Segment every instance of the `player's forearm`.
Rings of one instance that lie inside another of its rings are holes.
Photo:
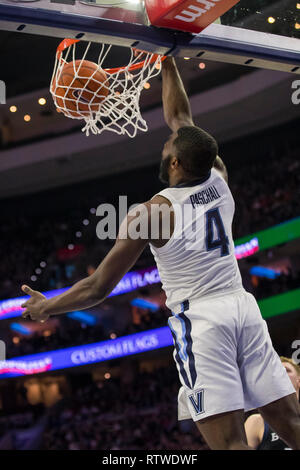
[[[62,314],[80,309],[84,309],[92,307],[102,302],[106,296],[105,290],[97,289],[92,279],[90,278],[86,278],[78,282],[67,291],[60,295],[46,300],[43,309],[43,313],[50,315]]]
[[[182,119],[188,119],[192,121],[192,116],[190,104],[186,91],[179,73],[174,58],[168,57],[162,64],[162,74],[163,78],[162,95],[163,100],[164,116],[167,123],[171,129],[175,119],[179,120]]]

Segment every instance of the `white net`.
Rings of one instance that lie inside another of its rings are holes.
[[[142,117],[140,109],[140,94],[150,79],[158,75],[161,69],[162,56],[154,54],[131,50],[129,63],[124,67],[112,69],[103,69],[102,66],[113,46],[103,44],[99,46],[100,50],[97,63],[88,60],[91,43],[88,43],[80,59],[77,58],[78,54],[76,47],[79,41],[67,39],[58,47],[50,89],[53,99],[58,111],[70,118],[84,120],[85,124],[82,130],[87,136],[91,133],[100,134],[105,130],[114,132],[121,135],[126,134],[130,137],[135,137],[138,131],[148,131],[147,123]]]

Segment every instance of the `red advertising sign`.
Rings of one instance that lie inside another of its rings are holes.
[[[158,27],[162,27],[194,33],[199,33],[239,2],[239,0],[146,0],[145,3],[147,11],[151,24]]]

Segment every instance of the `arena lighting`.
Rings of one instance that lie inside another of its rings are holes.
[[[46,99],[44,98],[40,98],[38,101],[38,103],[42,106],[46,104]]]
[[[93,315],[86,312],[79,311],[75,311],[77,312],[74,312],[67,314],[67,317],[85,324],[92,326],[96,324],[97,322],[97,318]]]
[[[11,330],[23,335],[30,335],[32,332],[30,328],[26,327],[23,325],[19,323],[14,322],[10,324],[10,328]]]
[[[274,24],[276,20],[274,17],[270,17],[269,16],[268,21],[270,24]]]
[[[101,342],[64,349],[54,351],[50,351],[37,354],[19,357],[5,361],[0,361],[0,379],[25,375],[31,375],[44,372],[65,369],[85,365],[89,365],[107,361],[118,358],[147,352],[153,350],[171,346],[173,345],[173,340],[169,326],[160,328]]]
[[[145,82],[144,88],[148,90],[149,89],[151,88],[151,85],[148,81],[146,84]]]
[[[273,280],[280,276],[280,272],[274,270],[269,268],[266,268],[262,266],[255,266],[250,269],[250,274],[255,276],[269,279]]]
[[[144,309],[148,309],[152,311],[153,312],[155,312],[159,310],[159,305],[141,298],[137,298],[131,301],[131,305],[136,307]]]
[[[26,122],[30,122],[31,118],[31,116],[29,115],[25,115],[24,118],[25,123]]]
[[[293,240],[300,238],[300,217],[298,217],[269,228],[259,232],[241,238],[235,241],[235,247],[236,249],[241,245],[245,244],[257,238],[260,252],[267,249],[278,246],[283,243],[287,243]]]
[[[169,327],[163,327],[150,330],[135,334],[101,342],[64,349],[19,357],[5,361],[0,361],[0,379],[34,374],[92,364],[108,361],[122,357],[138,354],[167,347],[173,346],[173,339]],[[258,302],[262,315],[264,319],[294,311],[300,309],[300,288],[296,290],[275,296]]]
[[[126,274],[109,296],[110,297],[125,294],[146,286],[158,283],[160,282],[157,267],[151,267],[149,268],[137,271],[133,271]],[[28,296],[24,296],[8,300],[0,301],[0,320],[20,316],[22,313],[21,304],[28,299]],[[55,296],[67,291],[69,288],[60,289],[44,292],[44,295],[48,298]]]
[[[243,258],[248,257],[259,251],[259,246],[258,237],[257,239],[256,237],[243,244],[235,246],[235,253],[236,257],[238,260]]]
[[[259,252],[291,241],[300,238],[300,217],[299,217],[270,228],[239,239],[235,241],[236,257],[240,258],[251,255],[251,249],[248,253],[248,243],[257,238],[258,242]],[[150,267],[148,269],[127,273],[114,290],[109,297],[124,294],[138,289],[142,287],[160,282],[157,267]],[[18,297],[16,298],[0,301],[0,320],[20,316],[22,312],[21,305],[29,297]],[[43,293],[48,297],[52,297],[66,291],[68,288]],[[256,247],[251,246],[253,250]]]
[[[10,112],[15,113],[17,111],[17,107],[15,106],[11,106],[10,108]]]

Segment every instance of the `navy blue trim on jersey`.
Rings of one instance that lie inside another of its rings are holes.
[[[191,328],[192,330],[191,322],[186,316],[183,312],[176,316],[181,319],[184,323],[185,327],[185,349],[187,357],[190,374],[192,382],[192,387],[193,389],[196,382],[197,376],[197,374],[195,364],[195,359],[194,355],[192,351],[192,345]]]
[[[269,426],[265,420],[264,422],[264,431],[263,435],[262,440],[256,450],[261,450],[261,448],[266,441],[268,436],[269,430]]]
[[[211,175],[211,171],[209,171],[209,173],[205,176],[197,180],[193,180],[189,182],[179,184],[171,187],[172,189],[175,188],[181,188],[192,187],[197,186],[204,183],[205,182],[209,179]]]
[[[181,307],[181,313],[183,313],[188,310],[189,310],[189,300],[184,300],[186,301],[182,302]]]
[[[267,437],[269,432],[269,427],[268,423],[264,421],[264,431],[263,438],[261,444],[263,444]]]
[[[180,373],[187,387],[190,389],[192,388],[188,379],[187,374],[184,368],[184,364],[182,358],[181,360],[180,348],[179,344],[178,344],[176,335],[169,322],[169,326],[172,334],[176,350],[176,352],[175,359],[178,364],[180,369]]]

